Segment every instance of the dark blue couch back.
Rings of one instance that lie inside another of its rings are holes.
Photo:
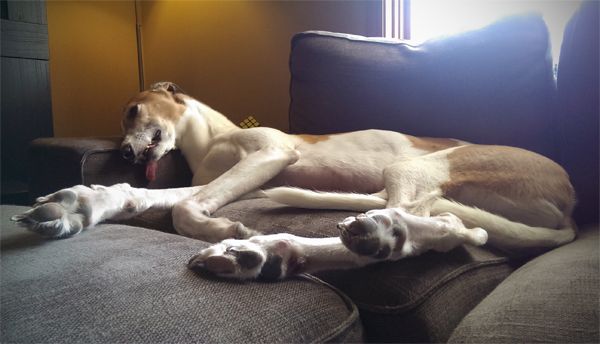
[[[290,61],[291,79],[290,132],[318,134],[351,131],[370,128],[388,129],[418,136],[451,137],[476,143],[511,145],[533,150],[561,163],[570,171],[584,208],[593,207],[594,195],[586,190],[592,179],[580,177],[579,158],[568,160],[574,154],[588,156],[593,153],[588,146],[595,142],[596,153],[586,165],[595,164],[596,178],[595,197],[596,211],[579,218],[586,222],[597,217],[598,126],[597,101],[595,109],[581,114],[575,123],[565,123],[566,107],[558,101],[564,101],[558,94],[553,74],[548,30],[541,16],[528,15],[511,17],[482,29],[453,36],[428,41],[418,46],[387,40],[323,32],[304,32],[293,37]],[[561,64],[579,54],[581,49],[590,49],[592,37],[588,35],[567,54],[563,45]],[[586,131],[586,144],[577,144],[579,139],[575,134],[583,125]],[[570,68],[580,71],[590,68],[589,61],[584,65],[578,62]],[[582,90],[576,75],[572,81],[580,86],[568,86],[576,94]],[[569,73],[565,67],[559,70],[559,78]]]
[[[292,80],[291,87],[290,130],[295,133],[326,133],[350,131],[369,128],[389,129],[419,136],[452,137],[478,143],[515,145],[534,150],[549,156],[557,156],[553,135],[552,113],[556,91],[549,52],[548,30],[540,16],[521,16],[511,18],[482,29],[455,36],[429,41],[419,46],[354,36],[317,32],[301,33],[293,38],[290,64]]]

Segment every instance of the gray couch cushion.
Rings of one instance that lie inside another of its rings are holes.
[[[191,182],[191,172],[184,158],[179,150],[174,150],[163,157],[160,161],[156,180],[148,182],[145,177],[145,170],[143,165],[133,165],[122,158],[119,149],[122,139],[121,137],[107,137],[105,138],[42,138],[34,140],[29,146],[29,158],[31,166],[35,166],[36,172],[31,175],[30,186],[30,194],[32,198],[45,195],[66,187],[70,187],[74,184],[92,184],[111,185],[117,183],[127,182],[134,186],[152,188],[163,188],[189,186]]]
[[[430,253],[417,257],[396,262],[384,263],[353,271],[338,271],[318,274],[318,277],[336,286],[346,293],[359,307],[369,341],[416,342],[445,342],[462,318],[514,270],[505,258],[479,248],[465,246],[446,253]]]
[[[510,343],[545,342],[568,343],[579,342],[596,343],[600,342],[599,333],[598,298],[600,294],[599,281],[599,248],[598,231],[597,227],[582,232],[576,241],[547,253],[529,262],[516,271],[502,283],[463,320],[452,335],[449,342],[460,343],[492,343],[497,342]]]
[[[321,273],[316,276],[340,288],[359,306],[369,341],[421,341],[432,342],[445,341],[462,318],[505,278],[514,270],[507,258],[500,254],[486,249],[464,246],[447,253],[429,253],[419,257],[395,262],[382,263],[359,269]],[[343,211],[305,210],[283,206],[265,199],[239,201],[228,205],[216,212],[214,216],[224,216],[266,233],[287,232],[309,237],[338,236],[336,224],[345,217],[356,213]]]
[[[369,340],[376,341],[390,340],[395,341],[445,341],[462,318],[505,278],[514,270],[508,259],[501,254],[487,249],[465,246],[446,253],[429,253],[422,256],[397,262],[376,264],[365,268],[346,271],[335,271],[318,274],[318,277],[334,285],[345,292],[359,307]],[[236,201],[218,210],[214,215],[241,222],[250,227],[266,234],[285,232],[308,237],[323,237],[339,235],[336,224],[346,216],[355,215],[355,212],[299,209],[281,205],[266,199]],[[165,211],[151,211],[128,223],[169,231],[173,231],[170,213]]]
[[[362,340],[362,331],[356,308],[341,292],[312,277],[306,276],[275,283],[248,282],[244,283],[225,281],[193,273],[186,268],[187,259],[208,244],[203,242],[165,233],[121,225],[102,225],[66,240],[48,241],[14,226],[7,218],[25,208],[3,206],[1,216],[1,342],[141,342],[316,342],[329,341],[354,342]]]

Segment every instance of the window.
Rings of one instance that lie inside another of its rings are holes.
[[[403,39],[403,40],[410,39],[410,26],[411,22],[410,9],[410,0],[383,0],[383,29],[384,37],[388,38]]]
[[[420,43],[431,38],[453,34],[482,27],[507,16],[526,13],[541,13],[549,29],[552,48],[553,61],[557,64],[564,28],[569,19],[581,4],[581,0],[485,0],[384,0],[384,35],[389,38],[408,39],[416,43]]]

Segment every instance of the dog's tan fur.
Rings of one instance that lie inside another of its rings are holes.
[[[159,83],[132,98],[125,108],[123,126],[125,137],[123,145],[137,162],[147,161],[150,170],[169,149],[180,148],[194,173],[193,187],[169,190],[136,189],[124,184],[107,187],[76,186],[39,199],[37,207],[14,219],[31,229],[52,237],[72,235],[103,220],[134,216],[151,207],[172,208],[174,226],[180,234],[216,243],[193,258],[189,266],[208,269],[222,276],[241,278],[269,277],[281,278],[296,272],[360,266],[385,259],[396,260],[431,250],[445,251],[464,243],[482,245],[489,239],[489,243],[510,251],[526,252],[530,250],[551,248],[573,240],[576,231],[570,217],[574,206],[574,191],[563,169],[547,158],[519,148],[475,145],[452,139],[420,138],[389,131],[372,130],[330,135],[290,135],[271,128],[240,129],[218,112],[186,95],[174,83]],[[362,210],[368,213],[340,221],[340,238],[312,239],[285,234],[264,235],[237,222],[209,216],[219,208],[239,198],[269,197],[277,201],[300,207]]]

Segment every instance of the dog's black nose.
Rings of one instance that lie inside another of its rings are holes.
[[[129,161],[133,161],[135,157],[135,155],[132,147],[130,144],[126,144],[121,147],[121,153],[123,158]]]

